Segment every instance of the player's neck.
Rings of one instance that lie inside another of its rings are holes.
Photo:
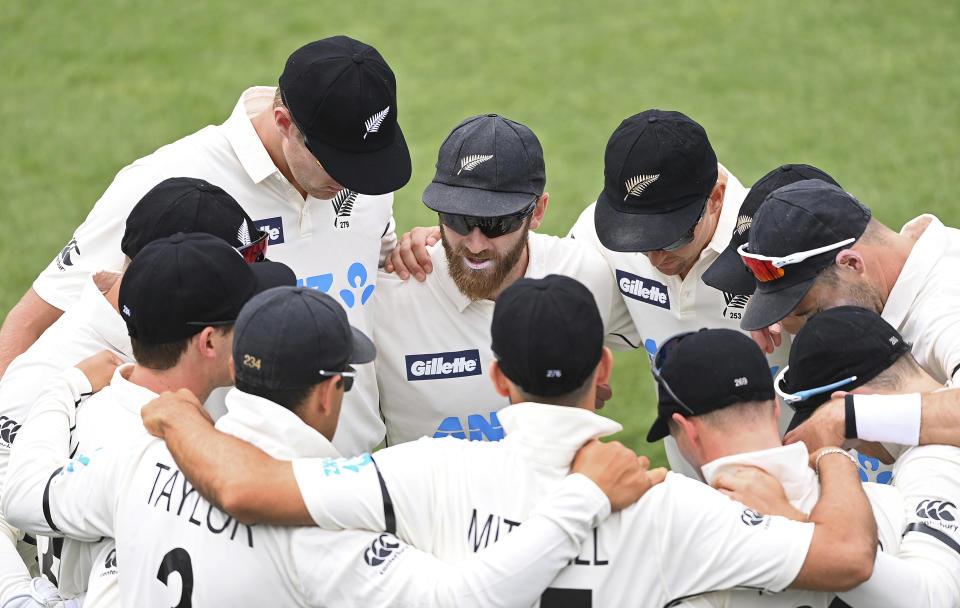
[[[138,364],[134,365],[127,380],[132,383],[158,394],[167,391],[176,391],[183,388],[189,389],[197,397],[200,402],[205,402],[213,388],[207,380],[201,377],[192,370],[193,366],[181,363],[168,370],[156,370],[144,367]]]
[[[260,140],[273,163],[285,178],[300,192],[301,196],[306,197],[306,193],[295,180],[282,152],[281,136],[277,130],[272,107],[253,116],[250,120]]]
[[[752,428],[745,428],[738,430],[730,430],[726,429],[722,432],[714,432],[701,435],[701,448],[703,452],[703,465],[720,458],[730,456],[771,449],[783,446],[776,425],[758,425]]]
[[[887,241],[881,245],[871,244],[863,247],[865,253],[877,261],[872,266],[875,270],[872,277],[868,278],[881,300],[882,305],[884,306],[916,242],[916,238],[895,233],[892,233]]]

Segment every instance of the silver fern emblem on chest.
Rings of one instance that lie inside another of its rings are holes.
[[[461,168],[457,171],[458,176],[462,171],[471,171],[479,165],[493,158],[493,155],[472,155],[461,158]]]
[[[346,227],[350,224],[343,224],[340,220],[344,218],[349,218],[358,193],[347,189],[343,189],[338,192],[331,201],[334,212],[334,227]]]
[[[242,247],[252,244],[252,241],[249,235],[249,231],[246,220],[244,219],[238,229],[237,234],[237,238],[240,245]]]
[[[623,200],[625,201],[629,196],[639,197],[649,185],[655,182],[660,176],[660,174],[648,175],[641,174],[629,179],[625,182],[627,193]]]
[[[735,232],[738,236],[742,236],[751,228],[752,222],[752,217],[742,215],[737,218],[737,223],[735,228]]]
[[[366,139],[367,135],[378,132],[381,125],[388,114],[391,106],[387,106],[387,107],[368,118],[364,123],[366,131],[362,139]]]

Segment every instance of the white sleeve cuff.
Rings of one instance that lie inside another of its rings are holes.
[[[855,395],[853,399],[856,423],[857,437],[862,440],[897,444],[907,446],[916,446],[919,442],[921,419],[921,395],[918,393],[893,395]]]

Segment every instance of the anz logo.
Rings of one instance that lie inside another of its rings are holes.
[[[498,441],[504,438],[504,431],[495,411],[490,413],[489,421],[483,414],[470,414],[467,418],[468,428],[466,432],[459,417],[448,417],[441,422],[433,436],[435,438],[452,437],[462,439],[468,439],[472,441]]]
[[[369,300],[375,290],[375,286],[372,281],[368,282],[370,276],[365,266],[360,262],[353,262],[347,270],[347,280],[348,288],[339,290],[338,294],[344,305],[348,308],[352,308],[357,305],[365,305]],[[296,285],[315,289],[327,294],[331,289],[334,281],[334,273],[326,273],[299,279]]]

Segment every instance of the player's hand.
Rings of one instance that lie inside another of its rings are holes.
[[[89,357],[78,363],[75,367],[79,369],[87,378],[95,394],[109,383],[117,367],[125,363],[112,352],[107,350],[103,350],[96,354]]]
[[[802,441],[811,453],[825,447],[842,446],[845,441],[845,410],[844,397],[847,393],[839,391],[832,394],[831,400],[819,406],[811,416],[797,427],[788,432],[784,438],[784,445]]]
[[[387,255],[384,265],[384,270],[389,273],[394,271],[401,279],[406,280],[412,275],[420,282],[425,281],[426,275],[433,270],[427,247],[440,241],[441,237],[439,226],[431,227],[415,227],[410,232],[403,234],[394,250]]]
[[[782,327],[780,323],[775,323],[764,329],[751,331],[751,336],[764,352],[768,354],[773,353],[775,348],[781,345],[782,339]]]
[[[599,410],[603,408],[606,402],[612,398],[612,389],[609,383],[603,383],[597,385],[595,401],[595,409]]]
[[[213,420],[194,394],[188,389],[181,389],[175,392],[167,391],[145,405],[141,410],[142,421],[148,432],[157,437],[164,438],[166,430],[171,423],[186,424],[213,424]]]
[[[572,473],[580,473],[591,479],[607,495],[613,511],[623,509],[636,501],[653,486],[663,481],[666,475],[666,469],[660,468],[649,470],[649,460],[643,456],[637,457],[635,453],[618,442],[603,443],[597,440],[592,440],[579,449],[573,464]]]
[[[750,466],[738,467],[735,472],[725,472],[718,475],[712,484],[714,488],[731,498],[763,514],[778,515],[799,521],[807,521],[806,514],[794,508],[787,499],[783,487],[774,476],[761,469]]]

